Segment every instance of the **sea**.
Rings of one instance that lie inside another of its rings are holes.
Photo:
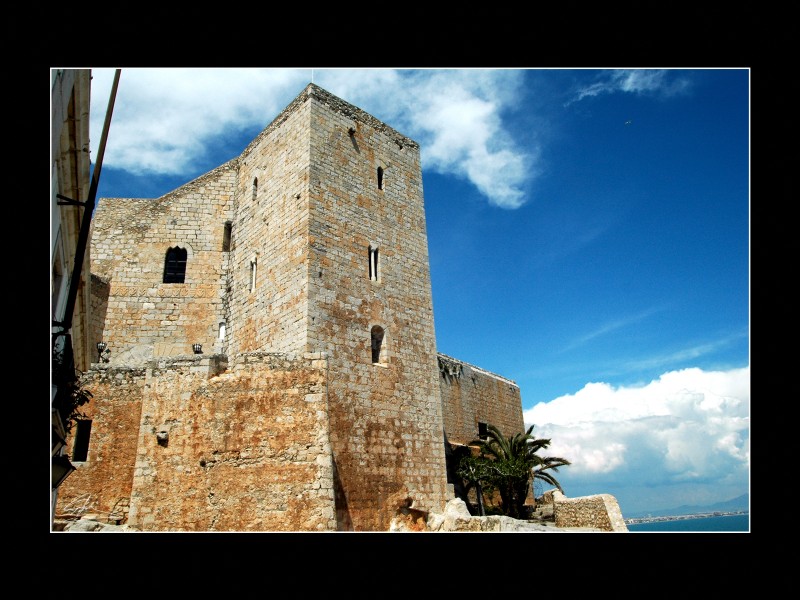
[[[645,532],[750,532],[750,519],[749,514],[737,514],[735,515],[728,515],[678,519],[674,520],[646,522],[626,525],[630,533]]]

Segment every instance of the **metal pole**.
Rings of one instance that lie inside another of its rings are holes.
[[[62,327],[62,333],[68,332],[71,327],[84,259],[96,197],[107,137],[114,105],[121,69],[116,69],[99,146],[97,160],[93,172],[88,197],[85,204],[79,235],[76,246],[74,265],[69,287],[67,300],[64,315],[64,320],[60,323],[53,323]]]

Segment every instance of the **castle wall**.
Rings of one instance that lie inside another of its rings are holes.
[[[82,378],[82,385],[94,396],[90,402],[79,409],[91,422],[91,432],[87,460],[83,462],[72,462],[76,469],[59,487],[57,512],[74,515],[86,511],[102,516],[119,514],[126,518],[131,495],[143,396],[145,392],[145,369],[94,365]],[[74,426],[68,445],[69,456],[74,456]]]
[[[102,340],[108,304],[110,285],[104,280],[92,273],[90,277],[90,302],[89,339],[92,343],[90,348],[91,352],[90,364],[98,361],[98,355],[96,349],[96,343]]]
[[[512,381],[463,362],[439,353],[439,386],[443,408],[444,427],[450,443],[467,444],[478,437],[478,426],[480,422],[497,426],[506,437],[525,431],[520,392],[519,387]]]
[[[302,94],[246,148],[240,156],[235,218],[232,235],[229,347],[229,354],[254,351],[303,352],[306,348],[308,301],[308,236],[309,204],[308,193],[310,109]],[[255,263],[255,287],[251,290],[251,263]]]
[[[158,199],[101,199],[94,221],[92,249],[92,300],[98,321],[95,337],[108,343],[110,363],[94,364],[90,379],[94,419],[88,460],[67,480],[66,499],[76,500],[79,488],[92,497],[99,511],[110,512],[127,501],[129,525],[148,531],[311,531],[326,530],[387,531],[399,510],[441,512],[448,498],[444,431],[452,442],[467,442],[477,436],[477,422],[492,423],[511,435],[523,429],[519,388],[511,381],[461,362],[461,379],[443,381],[437,360],[419,145],[371,116],[313,85],[308,87],[235,159]],[[166,249],[177,246],[188,249],[185,283],[162,283]],[[194,343],[202,343],[204,355],[192,355]]]
[[[192,344],[200,343],[206,353],[222,350],[218,325],[225,320],[224,302],[228,253],[222,250],[224,223],[232,218],[236,166],[230,162],[158,199],[101,198],[93,221],[92,244],[92,273],[109,283],[103,338],[110,351],[109,357],[112,363],[130,365],[151,357],[192,354]],[[163,283],[166,251],[175,245],[187,250],[185,283]]]
[[[311,204],[309,302],[309,350],[324,351],[331,357],[331,440],[338,479],[337,512],[341,529],[387,531],[398,507],[412,503],[419,508],[439,511],[444,504],[446,480],[441,410],[436,377],[435,344],[419,149],[417,144],[358,109],[318,90],[312,90],[310,198]],[[371,332],[376,325],[384,331],[379,360],[373,364]],[[378,249],[377,272],[370,277],[370,247]],[[383,170],[383,190],[378,184],[378,167]]]
[[[89,461],[66,481],[59,500],[61,511],[80,494],[91,494],[93,510],[99,513],[111,512],[114,507],[129,503],[126,524],[141,531],[327,531],[336,529],[326,401],[326,359],[319,353],[300,356],[257,352],[237,357],[230,369],[222,356],[197,356],[152,360],[146,369],[131,370],[97,365],[92,389],[96,401]]]

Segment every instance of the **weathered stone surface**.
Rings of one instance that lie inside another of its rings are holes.
[[[439,384],[442,401],[444,426],[450,443],[467,444],[478,437],[479,431],[478,423],[494,424],[506,435],[510,436],[524,430],[524,423],[520,390],[516,383],[499,375],[484,370],[459,360],[439,353]]]
[[[476,520],[457,507],[443,513],[453,485],[449,489],[444,439],[463,444],[478,436],[478,423],[493,423],[509,435],[523,430],[520,390],[513,381],[436,352],[419,145],[382,122],[311,84],[234,159],[158,198],[101,198],[95,211],[91,247],[92,338],[108,343],[108,361],[93,365],[83,380],[94,398],[84,409],[91,426],[88,455],[59,489],[56,512],[73,517],[88,513],[144,531],[388,531],[400,519],[407,530],[426,530],[428,515],[444,514],[436,530],[496,531],[518,526],[493,517]],[[187,252],[183,282],[165,282],[166,257],[175,247]]]
[[[436,533],[451,533],[455,532],[472,533],[486,532],[492,533],[605,533],[607,530],[585,525],[576,525],[565,527],[559,527],[554,524],[547,524],[524,521],[505,516],[472,516],[463,500],[455,498],[448,502],[443,513],[430,513],[427,517],[425,529],[407,527],[410,520],[404,515],[400,515],[393,520],[391,531],[396,532],[405,532],[422,531]]]
[[[628,531],[623,519],[619,506],[614,496],[607,494],[601,494],[575,498],[568,498],[555,489],[552,493],[553,505],[553,511],[555,522],[558,527],[592,527],[603,531],[624,532]]]

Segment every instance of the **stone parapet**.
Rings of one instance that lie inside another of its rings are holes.
[[[552,492],[553,504],[553,512],[556,526],[560,528],[569,527],[590,527],[609,532],[628,532],[627,527],[624,522],[621,511],[614,496],[607,494],[601,494],[576,498],[567,498],[560,492],[556,490]]]

